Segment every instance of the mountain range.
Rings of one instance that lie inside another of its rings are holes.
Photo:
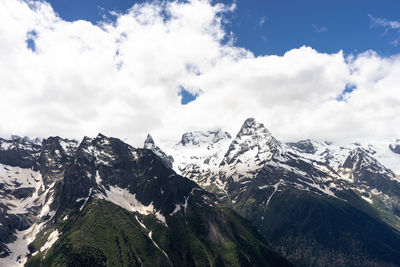
[[[119,139],[100,134],[94,138],[85,137],[80,142],[59,137],[35,138],[13,136],[9,139],[0,139],[0,266],[253,266],[400,266],[400,139],[390,143],[367,143],[337,144],[312,140],[284,143],[275,138],[263,124],[250,117],[245,121],[237,134],[233,135],[223,130],[185,132],[180,139],[157,143],[149,133],[142,148],[135,148]]]
[[[250,118],[245,121],[235,137],[224,131],[196,131],[183,134],[181,140],[165,142],[156,147],[171,159],[170,163],[176,172],[191,179],[208,191],[213,193],[227,206],[233,209],[252,223],[277,251],[296,264],[302,266],[400,266],[400,142],[363,144],[357,143],[340,145],[329,142],[319,142],[311,140],[284,143],[274,138],[265,126],[254,119]]]
[[[215,266],[291,266],[292,264],[276,253],[254,227],[230,208],[225,206],[212,194],[201,188],[194,182],[177,174],[160,158],[149,149],[134,148],[118,139],[99,134],[96,138],[85,137],[81,142],[55,137],[44,138],[40,144],[27,138],[0,139],[0,266]]]

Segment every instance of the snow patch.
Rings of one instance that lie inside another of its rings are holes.
[[[28,245],[35,239],[38,233],[45,223],[43,222],[39,224],[34,224],[26,230],[22,231],[17,231],[17,239],[13,243],[7,244],[9,251],[11,252],[9,256],[4,258],[0,258],[0,266],[15,267],[19,266],[23,267],[27,260],[27,256],[29,253]]]
[[[87,197],[82,199],[82,197],[79,201],[80,201],[84,199],[85,200],[83,204],[80,208],[80,211],[82,211],[82,210],[89,199],[91,195],[93,188],[90,188],[89,192]],[[78,200],[76,201],[78,202]]]
[[[140,225],[145,229],[147,230],[147,227],[141,222],[137,216],[136,214],[135,217],[135,218]]]
[[[99,174],[98,170],[96,171],[96,175],[95,179],[97,184],[100,185],[100,184],[102,181],[102,180]]]
[[[54,243],[58,240],[60,233],[59,234],[58,230],[54,230],[49,236],[46,242],[40,249],[41,252],[46,251],[53,246]]]
[[[148,234],[148,236],[155,246],[166,256],[171,266],[172,266],[172,264],[166,252],[159,247],[157,243],[153,240],[152,236],[152,232],[151,230]]]
[[[361,196],[362,198],[363,199],[368,202],[368,203],[373,204],[373,202],[371,198],[368,198],[364,196]]]
[[[113,203],[129,211],[133,212],[137,212],[144,215],[154,214],[158,220],[167,226],[165,218],[159,211],[155,210],[154,206],[152,202],[148,205],[143,205],[140,201],[136,199],[136,194],[131,194],[128,190],[113,186],[109,186],[110,190],[106,190],[105,195],[101,194],[96,195],[100,198],[104,199]]]

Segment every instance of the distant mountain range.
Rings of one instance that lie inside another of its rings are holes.
[[[183,134],[181,140],[167,142],[157,147],[167,156],[176,172],[191,179],[208,191],[216,195],[226,206],[231,207],[241,215],[251,221],[276,250],[296,264],[304,266],[396,266],[400,264],[400,140],[390,143],[337,145],[330,142],[320,142],[309,140],[287,143],[283,143],[274,138],[264,125],[249,117],[244,123],[235,137],[224,131],[198,131]]]
[[[143,148],[135,148],[116,138],[111,138],[100,134],[94,138],[85,137],[81,142],[55,137],[36,139],[14,136],[8,140],[0,139],[0,266],[140,266],[400,266],[400,140],[384,144],[361,144],[337,145],[332,143],[309,140],[287,143],[280,142],[260,123],[249,117],[235,136],[223,130],[185,132],[181,139],[158,143],[148,134]]]

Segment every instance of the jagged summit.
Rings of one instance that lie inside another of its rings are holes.
[[[43,139],[38,137],[36,137],[32,138],[27,136],[22,136],[24,137],[17,135],[11,135],[11,140],[19,141],[23,143],[30,143],[32,144],[39,145],[41,144]]]
[[[149,134],[148,134],[145,140],[144,144],[144,148],[151,149],[153,147],[154,147],[155,144],[153,139],[151,135]]]
[[[156,145],[152,136],[150,135],[152,134],[148,134],[144,143],[144,144],[143,148],[148,149],[152,151],[158,156],[159,156],[166,165],[170,168],[172,168],[174,160],[175,159],[171,156],[166,154],[161,148]]]
[[[221,166],[233,164],[243,164],[247,166],[261,166],[266,161],[271,159],[280,146],[280,143],[276,140],[262,123],[259,123],[253,118],[246,119],[236,137],[232,142],[221,163]]]
[[[259,135],[261,134],[265,136],[271,136],[271,134],[268,130],[262,123],[258,123],[254,118],[249,118],[245,120],[237,136],[250,135],[258,134]]]

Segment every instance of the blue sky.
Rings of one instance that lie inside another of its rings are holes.
[[[356,54],[369,50],[373,50],[384,56],[389,56],[400,52],[399,38],[400,34],[399,28],[393,29],[375,23],[371,17],[388,21],[400,21],[400,1],[392,0],[379,1],[373,0],[340,0],[336,1],[318,0],[299,1],[295,0],[276,1],[254,0],[236,1],[237,8],[234,13],[227,14],[228,22],[225,26],[228,31],[232,31],[236,39],[235,45],[247,48],[256,55],[276,54],[281,55],[287,51],[304,45],[312,47],[320,52],[333,53],[343,50],[347,54]],[[94,23],[102,19],[103,15],[108,13],[103,10],[115,10],[123,12],[136,3],[140,3],[145,1],[119,0],[114,1],[106,0],[53,0],[48,1],[63,19],[71,21],[81,19],[88,20]],[[233,2],[229,0],[219,1],[228,4]]]

